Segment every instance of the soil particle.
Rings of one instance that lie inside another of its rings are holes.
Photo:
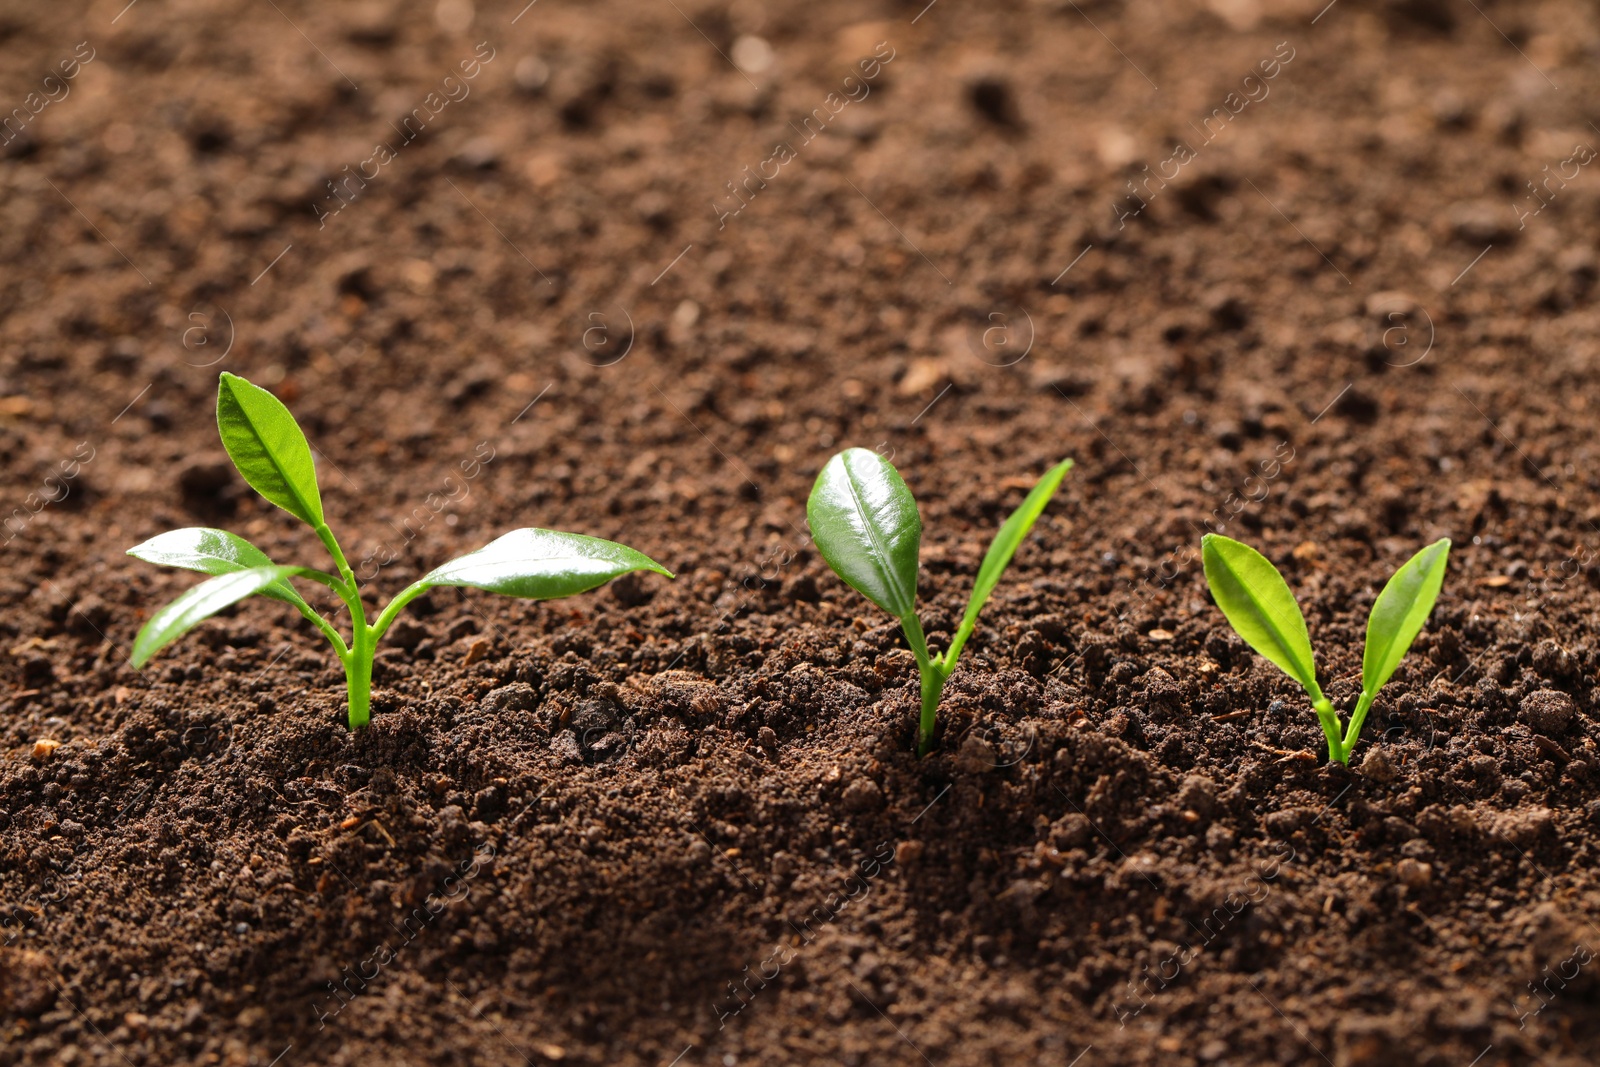
[[[995,745],[985,738],[970,733],[961,743],[953,760],[954,769],[963,774],[979,774],[996,769],[998,765],[998,754]]]
[[[841,800],[848,810],[859,813],[865,813],[880,810],[884,803],[882,789],[877,783],[869,779],[857,779],[849,784],[842,793]]]
[[[1387,749],[1381,746],[1369,747],[1361,761],[1359,769],[1362,775],[1376,782],[1387,784],[1393,782],[1399,777],[1400,771]]]
[[[1555,737],[1564,733],[1577,713],[1577,706],[1568,694],[1551,690],[1535,690],[1522,698],[1519,709],[1522,717],[1532,729],[1548,737]]]
[[[1490,202],[1473,202],[1454,205],[1449,212],[1450,223],[1456,236],[1474,245],[1503,244],[1513,240],[1518,236],[1518,230],[1510,225],[1515,216],[1504,211],[1501,205]]]
[[[1089,843],[1094,833],[1092,823],[1084,814],[1077,812],[1070,812],[1060,817],[1051,827],[1050,836],[1051,843],[1059,850],[1064,851],[1083,847]]]
[[[0,1014],[14,1013],[24,1017],[37,1017],[47,1010],[56,1002],[59,979],[49,958],[44,953],[29,949],[0,948]]]
[[[1505,839],[1522,848],[1533,847],[1555,830],[1554,814],[1547,808],[1535,807],[1496,813],[1488,819],[1487,828],[1491,836]]]
[[[1215,781],[1206,775],[1192,774],[1184,778],[1175,799],[1180,808],[1190,810],[1203,817],[1209,817],[1212,813],[1216,802],[1217,788]]]
[[[1432,868],[1430,864],[1407,857],[1400,860],[1396,866],[1396,873],[1399,880],[1403,885],[1413,889],[1423,889],[1432,883]]]
[[[1174,708],[1180,704],[1184,694],[1183,689],[1169,672],[1159,667],[1155,667],[1144,673],[1142,680],[1148,700],[1152,706]]]

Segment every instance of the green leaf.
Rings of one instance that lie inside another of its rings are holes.
[[[156,612],[141,629],[135,640],[130,660],[135,668],[140,668],[162,648],[214,614],[239,601],[263,591],[277,582],[302,572],[305,568],[290,566],[257,566],[220,575],[189,590]]]
[[[1309,636],[1303,615],[1285,581],[1274,565],[1253,548],[1221,535],[1207,534],[1202,539],[1203,567],[1213,598],[1235,630],[1252,648],[1302,684],[1309,694],[1319,694]]]
[[[416,587],[456,586],[482,589],[504,595],[542,600],[564,597],[590,590],[626,573],[643,570],[673,577],[664,567],[632,548],[607,540],[566,532],[524,527],[504,535],[483,548],[443,564],[417,581]]]
[[[874,452],[853,447],[834,456],[819,473],[808,500],[807,515],[815,545],[830,567],[850,586],[901,620],[914,613],[917,587],[921,524],[914,497],[893,465]]]
[[[218,432],[233,463],[245,479],[260,495],[315,528],[323,525],[323,514],[313,458],[306,437],[289,411],[274,395],[233,374],[225,372],[220,375],[217,403]]]
[[[1017,549],[1052,498],[1066,474],[1073,467],[1073,461],[1068,459],[1053,467],[1036,483],[1020,506],[1008,517],[995,536],[979,569],[967,608],[953,645],[957,650],[975,627],[979,613],[1012,559]]]
[[[267,555],[248,541],[230,532],[212,528],[183,528],[158,535],[129,550],[128,555],[158,565],[182,568],[215,576],[257,567],[275,565]],[[287,581],[280,581],[261,590],[261,595],[303,607],[306,602]]]
[[[1447,537],[1431,544],[1418,552],[1391,577],[1375,602],[1369,617],[1363,665],[1363,691],[1373,695],[1392,676],[1429,617],[1442,586],[1451,542]]]

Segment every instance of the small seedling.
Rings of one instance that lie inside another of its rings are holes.
[[[1340,718],[1317,684],[1314,659],[1303,614],[1279,571],[1259,552],[1237,541],[1211,533],[1202,538],[1203,569],[1213,597],[1233,628],[1251,647],[1305,687],[1329,743],[1329,760],[1347,765],[1377,693],[1394,673],[1429,617],[1443,583],[1451,541],[1443,538],[1423,548],[1394,573],[1375,601],[1368,620],[1362,675],[1362,692],[1347,727],[1341,732]]]
[[[187,528],[163,533],[129,550],[130,555],[146,561],[215,575],[153,614],[136,637],[131,658],[134,668],[143,667],[159,650],[217,612],[254,594],[289,603],[321,630],[338,655],[347,679],[349,728],[363,727],[369,720],[371,675],[377,643],[403,608],[419,596],[440,585],[472,588],[539,601],[581,593],[631,571],[652,571],[672,578],[671,573],[638,551],[611,541],[565,532],[525,527],[506,534],[482,548],[437,567],[399,593],[372,622],[366,616],[355,577],[324,516],[313,459],[307,439],[288,409],[269,392],[235,375],[223,373],[219,382],[216,416],[223,445],[245,481],[266,499],[311,526],[335,562],[337,575],[308,567],[275,565],[260,549],[233,533],[211,528]],[[348,607],[353,622],[350,643],[290,585],[293,578],[311,579],[332,589]]]
[[[921,713],[916,750],[920,756],[931,748],[940,696],[985,603],[1017,549],[1073,464],[1067,459],[1047,471],[998,531],[979,569],[966,612],[949,647],[941,654],[930,653],[916,609],[921,522],[913,495],[894,466],[875,452],[853,447],[834,456],[820,472],[808,500],[807,514],[814,540],[825,561],[846,583],[899,620],[921,673]]]

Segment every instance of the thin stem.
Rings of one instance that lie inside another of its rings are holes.
[[[337,576],[321,571],[307,568],[303,573],[293,576],[306,578],[317,582],[333,590],[338,592],[343,584],[343,580]]]
[[[957,660],[968,639],[975,630],[976,622],[976,615],[970,623],[964,622],[958,629],[949,647],[942,655],[942,663],[947,668],[946,672],[947,676],[953,670]]]
[[[397,595],[382,611],[372,626],[374,643],[381,638],[398,615],[412,600],[430,590],[432,586],[417,581]]]
[[[935,667],[929,672],[923,673],[921,688],[921,714],[918,731],[917,754],[924,757],[932,747],[937,719],[937,712],[945,682],[947,678],[939,668]]]
[[[331,529],[323,522],[316,527],[317,535],[331,555],[345,584],[353,591],[357,588],[353,573]]]
[[[902,618],[901,625],[920,670],[926,670],[932,667],[932,660],[919,619],[914,612]]]
[[[1375,699],[1376,692],[1369,692],[1364,690],[1352,715],[1341,746],[1341,762],[1348,763],[1350,756],[1359,740],[1364,721]]]
[[[1324,695],[1314,681],[1309,690],[1315,710],[1329,746],[1329,761],[1344,763],[1345,759],[1338,715],[1330,701]]]
[[[347,657],[342,657],[347,680],[348,700],[348,725],[351,730],[362,728],[368,724],[370,717],[371,682],[376,642],[363,621]]]
[[[924,757],[932,746],[940,698],[949,673],[945,666],[948,656],[936,657],[930,655],[920,621],[914,612],[901,619],[902,626],[917,662],[921,677],[921,712],[917,737],[917,754]]]
[[[351,613],[353,630],[347,653],[341,655],[347,679],[348,726],[352,730],[364,727],[370,719],[370,690],[377,635],[369,626],[352,569],[331,530],[325,523],[316,526],[316,533],[335,561],[342,581],[330,586],[345,602]]]
[[[295,605],[302,615],[318,627],[332,645],[342,661],[348,656],[349,650],[344,641],[341,634],[323,617],[307,604],[303,602]]]

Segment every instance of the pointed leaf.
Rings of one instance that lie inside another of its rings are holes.
[[[1426,546],[1395,572],[1375,601],[1369,618],[1363,664],[1363,691],[1373,695],[1392,676],[1429,617],[1442,586],[1451,542],[1446,538]]]
[[[1024,501],[1004,522],[991,544],[981,565],[958,633],[971,633],[983,606],[1011,561],[1017,549],[1055,493],[1066,474],[1074,464],[1069,458],[1047,471],[1030,491]]]
[[[220,375],[217,403],[217,417],[220,436],[232,462],[250,485],[266,499],[314,527],[323,525],[323,512],[311,450],[303,432],[287,408],[269,392],[237,376],[225,372]]]
[[[1203,570],[1215,601],[1237,633],[1250,646],[1304,686],[1309,693],[1317,693],[1313,655],[1303,614],[1279,571],[1259,552],[1237,541],[1215,534],[1206,534],[1202,539]]]
[[[204,527],[173,530],[156,536],[129,550],[127,554],[151,563],[196,571],[216,576],[255,567],[275,565],[267,555],[245,539],[225,530]],[[280,581],[263,589],[260,595],[299,606],[305,605],[304,600],[287,581]]]
[[[579,534],[526,527],[504,535],[483,548],[439,566],[416,583],[420,587],[451,586],[477,588],[510,596],[544,600],[564,597],[590,590],[626,573],[639,570],[652,571],[672,578],[671,572],[638,551],[615,542]]]
[[[306,569],[292,566],[257,566],[221,575],[189,590],[156,612],[141,629],[135,640],[130,660],[135,668],[140,668],[162,648],[217,612]]]
[[[816,546],[827,563],[846,583],[901,620],[915,613],[921,522],[913,496],[894,466],[875,452],[853,447],[834,456],[820,472],[808,499],[807,516]]]

